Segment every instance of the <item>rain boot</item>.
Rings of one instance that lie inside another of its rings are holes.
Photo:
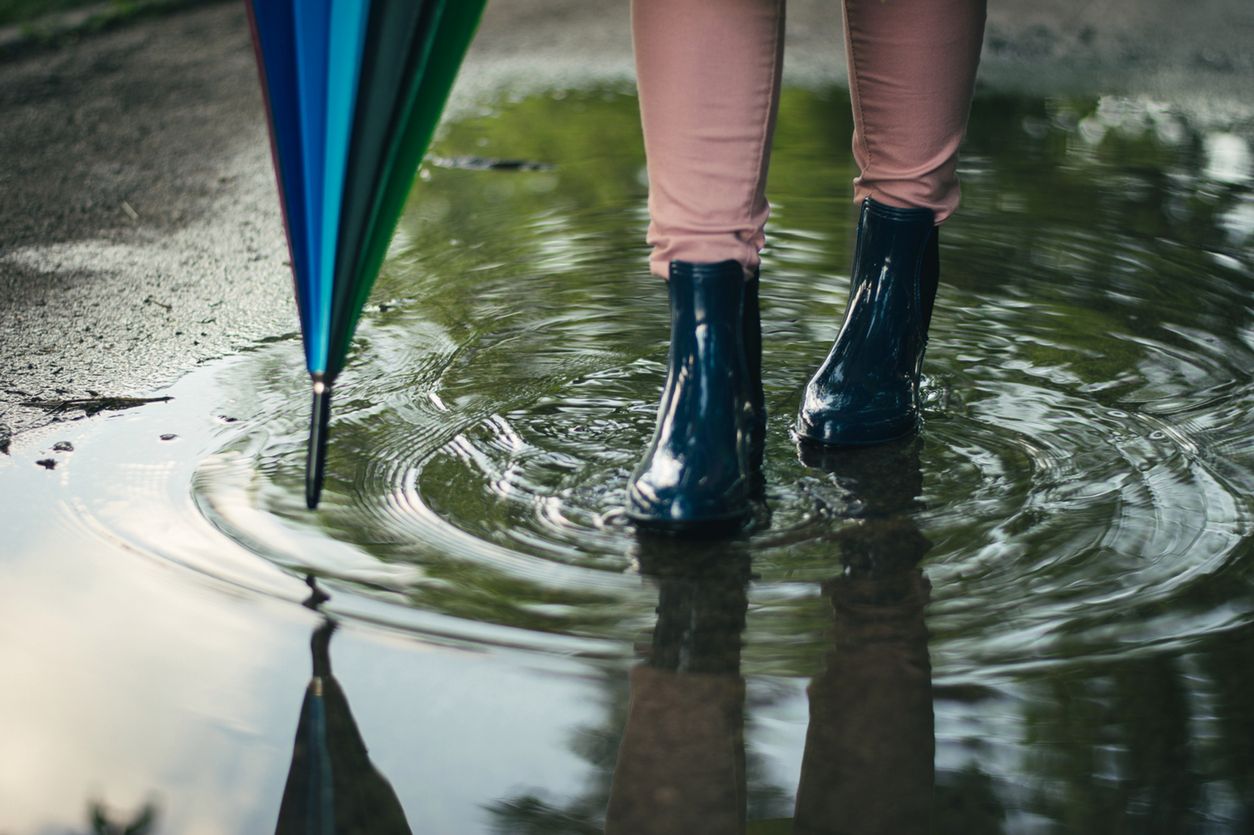
[[[745,389],[750,411],[749,440],[749,492],[752,499],[761,503],[765,493],[764,460],[767,415],[762,377],[762,341],[759,296],[759,273],[755,270],[752,276],[745,284],[742,311],[742,334],[748,375]]]
[[[831,351],[805,389],[795,430],[802,440],[837,446],[857,446],[884,443],[915,431],[920,419],[919,383],[929,321],[938,283],[938,238],[931,209],[890,207],[867,198],[862,205],[850,283],[850,297],[844,321]]]
[[[756,293],[756,281],[745,281],[743,267],[735,260],[710,264],[673,261],[669,267],[671,331],[667,374],[653,439],[628,485],[628,516],[642,526],[685,532],[720,530],[740,524],[748,516],[755,423],[765,418],[761,408],[761,383],[752,379],[746,348],[746,313],[756,313],[756,296],[746,305],[746,293]],[[756,351],[761,351],[756,315],[753,320]]]

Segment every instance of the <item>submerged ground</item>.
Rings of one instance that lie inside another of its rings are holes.
[[[171,833],[266,832],[298,820],[328,773],[340,828],[363,813],[377,832],[749,831],[1005,832],[1247,832],[1254,818],[1253,455],[1248,440],[1253,391],[1254,125],[1237,90],[1250,76],[1235,6],[1222,27],[1189,18],[1163,38],[1152,3],[1107,22],[1096,5],[1068,14],[1003,5],[995,13],[963,168],[966,207],[942,235],[944,274],[929,361],[926,428],[917,440],[856,454],[800,455],[786,433],[802,381],[834,336],[851,240],[848,96],[838,82],[838,21],[817,4],[793,4],[793,50],[770,189],[775,206],[763,309],[771,431],[767,500],[751,533],[729,542],[694,547],[638,537],[618,514],[625,477],[650,431],[665,336],[664,300],[643,272],[644,187],[623,4],[500,4],[491,12],[369,308],[343,389],[324,507],[314,516],[301,508],[305,383],[245,26],[233,5],[176,15],[0,65],[5,194],[0,272],[8,292],[1,341],[8,427],[20,430],[0,464],[0,662],[6,741],[0,764],[0,833],[91,832],[93,815]],[[17,402],[95,393],[174,399],[70,422]],[[492,169],[492,158],[539,163]]]

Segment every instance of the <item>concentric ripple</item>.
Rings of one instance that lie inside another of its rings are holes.
[[[596,95],[582,99],[577,124],[544,130],[531,99],[449,129],[440,154],[483,153],[555,164],[527,171],[432,170],[404,221],[347,374],[337,389],[328,478],[322,508],[314,515],[301,507],[306,398],[294,339],[266,347],[233,366],[223,382],[244,420],[220,427],[216,451],[199,463],[192,486],[196,504],[221,534],[295,575],[313,571],[382,604],[370,616],[468,640],[522,642],[539,635],[560,652],[623,651],[651,621],[656,598],[639,573],[736,550],[753,560],[746,665],[789,674],[806,669],[825,641],[810,628],[824,603],[818,587],[849,561],[848,533],[885,517],[904,520],[932,543],[922,565],[933,586],[929,617],[934,665],[941,679],[975,679],[1014,667],[1145,651],[1250,622],[1254,375],[1253,248],[1250,177],[1209,180],[1200,129],[1082,133],[1075,128],[1097,102],[1028,102],[1007,114],[1004,100],[976,105],[964,170],[965,208],[942,232],[942,284],[928,356],[926,427],[919,438],[878,450],[821,455],[798,450],[788,435],[801,388],[834,337],[845,298],[853,219],[844,194],[852,172],[825,136],[845,117],[783,121],[770,184],[775,210],[762,274],[769,420],[766,502],[746,536],[724,544],[661,543],[638,536],[620,515],[628,475],[652,432],[667,335],[665,288],[644,273],[645,192],[631,97]]]

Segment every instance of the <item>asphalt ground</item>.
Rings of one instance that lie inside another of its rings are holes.
[[[6,436],[82,415],[81,410],[59,414],[21,405],[25,400],[148,395],[197,364],[295,330],[296,318],[254,59],[242,3],[200,5],[46,45],[32,44],[0,54],[0,448]],[[1254,80],[1254,8],[1246,0],[1041,2],[992,0],[980,78],[981,87],[1039,94],[1079,92],[1146,97],[1188,111],[1193,118],[1224,125],[1249,124],[1254,107],[1248,93]],[[490,6],[455,89],[448,116],[490,102],[499,95],[632,79],[628,0],[499,0]],[[808,85],[845,81],[838,3],[796,0],[790,4],[785,83]]]

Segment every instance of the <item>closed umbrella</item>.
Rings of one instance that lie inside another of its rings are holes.
[[[332,386],[344,364],[361,311],[379,270],[418,165],[424,154],[487,0],[247,0],[269,122],[272,152],[289,246],[307,368],[314,384],[306,479],[306,503],[311,509],[317,506],[323,478]]]

